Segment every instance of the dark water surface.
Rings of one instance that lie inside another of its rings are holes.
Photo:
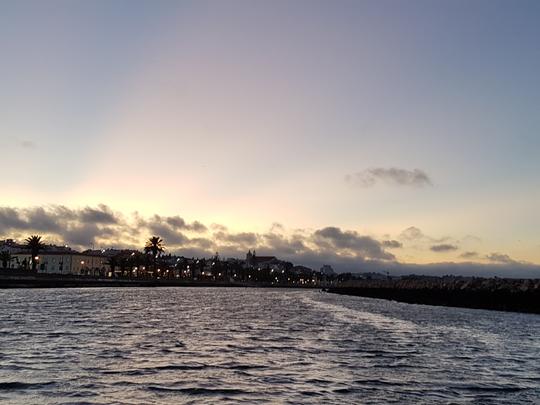
[[[327,294],[318,291],[210,288],[106,288],[94,289],[0,290],[0,402],[10,404],[167,404],[190,403],[437,403],[540,403],[540,316],[536,315],[413,305],[380,300]]]

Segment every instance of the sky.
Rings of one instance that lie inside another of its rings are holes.
[[[513,276],[540,276],[540,110],[540,3],[536,1],[359,1],[64,1],[4,1],[0,3],[0,115],[0,236],[21,238],[33,231],[77,247],[138,246],[151,234],[160,232],[172,253],[242,255],[250,248],[316,267],[328,263],[343,271],[377,270],[495,274]]]

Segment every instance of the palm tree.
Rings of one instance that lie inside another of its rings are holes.
[[[0,254],[0,262],[2,263],[2,267],[5,269],[9,267],[8,266],[10,263],[12,259],[11,253],[8,251],[1,251]]]
[[[156,271],[157,267],[157,259],[158,255],[164,251],[164,247],[163,240],[158,236],[151,236],[153,237],[149,238],[144,249],[146,253],[151,253],[153,262],[154,271]]]
[[[42,236],[33,235],[26,239],[26,248],[30,250],[31,254],[32,271],[36,272],[37,266],[37,259],[39,252],[45,248],[45,246],[42,242]]]

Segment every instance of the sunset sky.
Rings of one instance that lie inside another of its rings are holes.
[[[240,255],[249,248],[313,266],[329,262],[339,270],[396,269],[474,271],[513,275],[540,274],[540,1],[513,1],[359,1],[54,1],[4,1],[0,3],[0,119],[0,236],[23,238],[33,231],[77,247],[139,246],[150,234],[159,233],[172,253]]]

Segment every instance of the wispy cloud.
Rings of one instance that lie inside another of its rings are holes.
[[[466,251],[468,252],[463,252],[460,256],[461,258],[470,259],[476,258],[479,256],[477,252],[473,251]]]
[[[365,188],[372,187],[379,183],[383,183],[391,185],[415,187],[420,187],[431,186],[432,182],[430,178],[423,170],[417,169],[410,170],[392,167],[388,168],[379,167],[377,168],[372,168],[359,172],[346,175],[345,179],[350,184],[356,186]]]
[[[23,148],[28,149],[33,149],[37,146],[36,145],[33,141],[27,140],[18,140],[18,145]]]
[[[513,259],[508,255],[495,252],[485,256],[485,258],[489,261],[494,263],[507,264],[516,264],[521,263],[518,261]]]
[[[425,236],[422,231],[418,228],[414,226],[411,226],[402,231],[399,237],[402,239],[411,241],[421,239],[425,237]]]

